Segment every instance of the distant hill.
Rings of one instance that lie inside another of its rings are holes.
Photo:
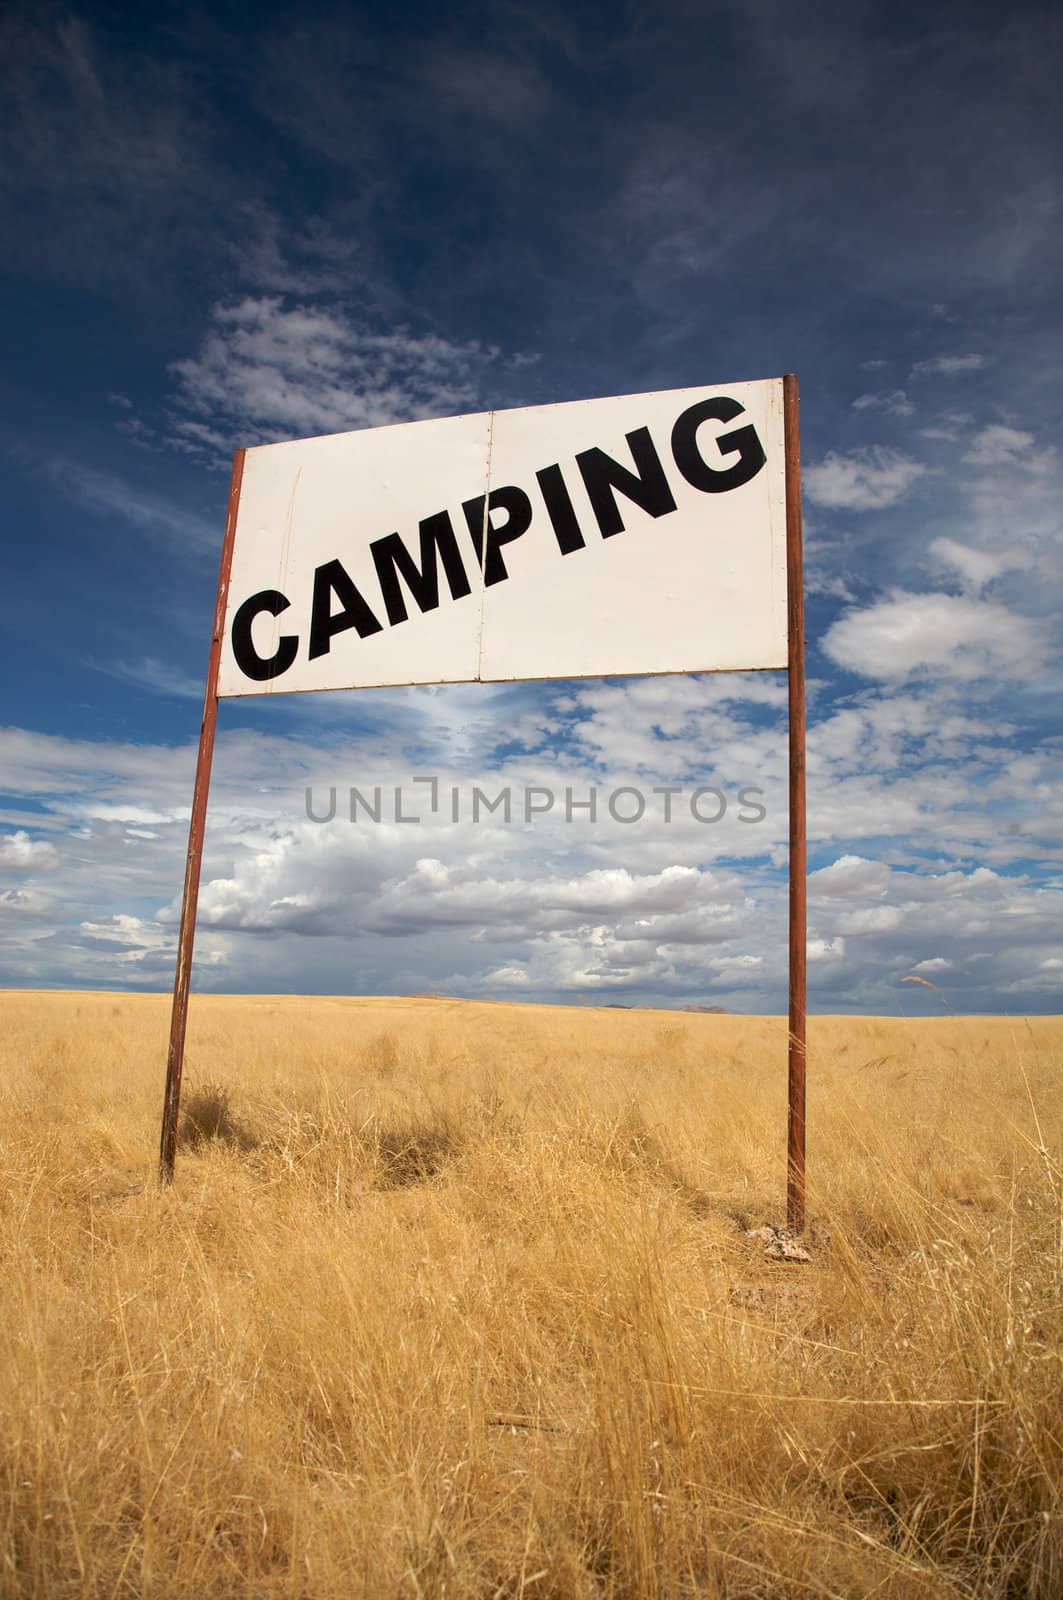
[[[681,1011],[691,1013],[712,1014],[716,1015],[731,1014],[726,1007],[715,1005],[708,1006],[695,1003],[689,1003],[677,1008]]]

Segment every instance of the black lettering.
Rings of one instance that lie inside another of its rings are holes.
[[[370,546],[389,622],[394,625],[408,619],[407,605],[398,580],[401,575],[420,610],[425,613],[439,607],[439,580],[437,557],[441,557],[452,597],[458,599],[471,593],[449,514],[444,511],[419,521],[420,561],[419,568],[397,532],[372,542]]]
[[[576,457],[602,536],[609,537],[623,531],[624,523],[617,505],[614,491],[622,494],[654,518],[676,510],[676,504],[648,429],[643,427],[625,435],[638,471],[634,473],[596,447],[582,452]]]
[[[308,655],[311,660],[329,652],[332,637],[352,627],[356,628],[360,637],[364,638],[381,631],[382,627],[339,560],[333,560],[315,569],[311,624]],[[342,609],[333,615],[331,608],[333,594],[339,599]]]
[[[297,635],[281,635],[274,655],[268,658],[258,655],[252,639],[252,625],[258,615],[268,613],[276,617],[289,608],[290,601],[277,590],[264,590],[250,597],[241,604],[235,615],[231,632],[233,653],[240,670],[250,679],[260,682],[269,680],[281,675],[291,667],[297,655],[299,641]]]
[[[481,495],[463,502],[463,508],[479,563],[483,569],[485,586],[490,586],[509,577],[500,548],[523,535],[530,526],[532,518],[531,501],[522,490],[512,485],[492,490],[487,497]],[[506,512],[506,521],[497,527],[493,522],[491,514],[496,508]],[[486,521],[486,558],[484,550],[484,533]]]
[[[536,471],[536,475],[561,553],[568,554],[586,546],[560,466],[555,464]]]
[[[728,468],[710,467],[700,452],[697,442],[697,431],[706,420],[729,422],[744,413],[744,409],[734,398],[719,396],[699,402],[682,413],[673,427],[671,445],[677,467],[692,486],[706,493],[724,492],[741,486],[753,479],[765,464],[765,452],[754,427],[750,424],[719,436],[715,442],[721,456],[738,452],[739,460]]]

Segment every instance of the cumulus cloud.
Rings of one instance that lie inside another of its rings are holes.
[[[830,979],[818,978],[817,983],[864,985],[871,970],[892,971],[890,982],[897,987],[912,976],[928,975],[924,981],[979,1010],[990,991],[1019,1005],[1024,994],[1050,995],[1059,985],[1059,973],[1045,972],[1039,952],[1044,949],[1054,910],[1049,898],[1022,875],[1005,875],[984,867],[937,871],[890,868],[885,889],[876,889],[874,902],[861,904],[818,902],[816,909],[816,937],[826,952],[839,949],[845,960]],[[915,990],[906,993],[909,1002],[918,998]],[[1008,931],[1001,937],[1002,920]]]
[[[830,940],[816,937],[809,937],[807,944],[807,959],[810,965],[816,965],[828,962],[839,962],[845,957],[845,940],[841,936]]]
[[[894,505],[905,497],[916,483],[927,475],[929,469],[923,464],[897,450],[872,445],[845,455],[830,451],[822,462],[804,468],[803,480],[808,499],[827,508],[863,511],[881,509]]]
[[[609,923],[615,937],[632,941],[699,943],[718,941],[734,931],[736,885],[732,877],[677,864],[655,873],[635,873],[624,867],[596,868],[566,876],[521,872],[518,868],[499,876],[494,852],[474,865],[448,864],[437,857],[420,857],[401,875],[389,876],[386,855],[402,858],[399,830],[388,830],[381,841],[385,854],[384,870],[375,837],[346,830],[296,828],[240,860],[232,877],[212,879],[202,890],[200,916],[210,927],[249,931],[280,931],[315,936],[369,929],[389,937],[412,937],[433,929],[464,929],[476,941],[503,933],[517,941],[545,933]],[[175,899],[162,912],[167,923],[175,919],[179,903]],[[526,847],[520,854],[534,861],[534,852]]]
[[[867,608],[850,610],[831,626],[821,643],[825,652],[837,665],[870,678],[898,680],[929,671],[954,679],[1023,675],[1040,667],[1043,651],[1041,632],[1035,620],[1017,614],[1002,605],[972,597],[935,593],[921,595],[898,590]]]
[[[311,824],[304,815],[305,784],[396,782],[425,769],[422,752],[440,702],[466,705],[466,691],[422,697],[389,696],[385,732],[360,737],[345,774],[327,725],[317,737],[273,738],[231,730],[218,741],[197,943],[197,981],[210,988],[341,992],[447,992],[557,998],[596,992],[640,1002],[714,1001],[737,1009],[775,1009],[785,1003],[785,743],[772,679],[654,679],[502,692],[486,701],[481,734],[461,765],[439,767],[442,804],[434,815],[420,792],[407,793],[421,825],[349,823],[343,798],[334,824]],[[1016,983],[1035,981],[1039,1005],[1053,992],[1059,891],[1016,875],[1014,865],[1031,857],[1063,863],[1063,812],[1052,784],[1050,754],[1020,753],[1007,721],[973,717],[943,682],[920,681],[901,695],[872,688],[813,720],[809,745],[809,820],[819,866],[809,880],[815,1008],[894,1009],[896,982],[922,960],[951,959],[947,982],[1006,1000]],[[0,740],[8,793],[34,795],[64,863],[49,879],[49,900],[0,899],[0,972],[6,982],[60,981],[162,988],[170,983],[187,829],[182,813],[191,789],[194,750],[73,741],[6,729]],[[681,761],[684,780],[760,776],[770,814],[760,827],[702,828],[685,811],[664,826],[659,805],[637,828],[600,820],[569,826],[556,811],[527,828],[516,807],[513,825],[450,823],[449,784],[545,783],[583,793],[588,782],[666,782]]]
[[[711,876],[680,865],[652,875],[633,874],[625,868],[600,869],[572,878],[495,879],[448,868],[440,860],[419,860],[408,879],[386,886],[374,906],[377,925],[471,924],[504,924],[532,929],[554,922],[578,922],[636,914],[646,918],[691,907],[713,882]]]
[[[49,911],[53,903],[51,899],[33,888],[17,887],[0,891],[0,911],[18,914],[38,914]]]
[[[844,854],[828,866],[808,874],[808,892],[814,897],[841,898],[864,897],[880,894],[889,884],[890,871],[885,863],[850,854]]]
[[[904,920],[904,914],[900,908],[894,905],[876,905],[844,910],[838,917],[837,925],[844,935],[859,935],[885,932],[901,926]]]
[[[12,834],[0,835],[0,865],[25,869],[46,869],[58,865],[59,853],[51,842],[34,838],[23,829]]]

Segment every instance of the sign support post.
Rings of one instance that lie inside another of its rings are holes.
[[[793,1232],[801,1232],[805,1225],[806,1203],[805,1184],[806,996],[807,943],[806,727],[805,656],[798,380],[792,373],[783,378],[785,461],[788,679],[789,820],[789,1004],[788,1031],[787,1225]]]
[[[178,1116],[196,919],[209,786],[217,720],[218,697],[217,688],[245,451],[239,448],[234,455],[201,725],[180,921],[160,1146],[160,1181],[165,1184],[173,1180],[177,1138]]]

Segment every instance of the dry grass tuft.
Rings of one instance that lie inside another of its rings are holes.
[[[154,1182],[168,1009],[165,997],[6,993],[0,1009],[0,1595],[64,1600],[153,1596],[583,1600],[1057,1600],[1063,1592],[1063,1023],[816,1019],[810,1027],[810,1263],[774,1262],[745,1230],[782,1225],[786,1024],[768,1019],[402,1001],[194,1000],[181,1147],[172,1188]]]
[[[233,1114],[230,1089],[221,1083],[209,1083],[199,1088],[187,1090],[183,1096],[178,1131],[178,1149],[193,1153],[212,1141],[228,1145],[244,1151],[254,1148],[256,1140]]]

